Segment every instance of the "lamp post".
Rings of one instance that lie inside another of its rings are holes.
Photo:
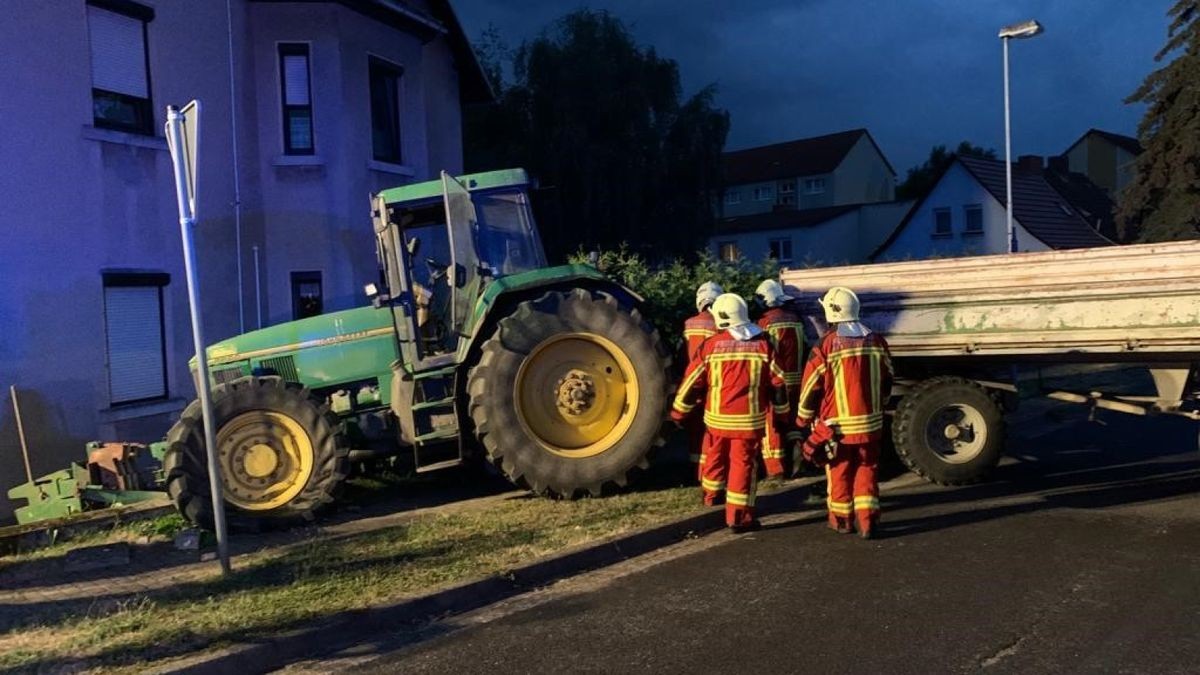
[[[1006,195],[1006,230],[1009,253],[1016,252],[1017,248],[1016,235],[1013,220],[1012,174],[1011,139],[1008,47],[1010,39],[1026,39],[1036,36],[1044,30],[1041,24],[1034,19],[1024,22],[1003,27],[999,32],[1003,48],[1004,111],[1005,133]]]

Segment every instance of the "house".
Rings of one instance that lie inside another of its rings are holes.
[[[936,257],[994,254],[1007,252],[1006,191],[1005,162],[969,157],[957,157],[948,165],[929,192],[913,206],[895,230],[871,256],[873,262]],[[1086,212],[1053,186],[1040,157],[1024,155],[1013,169],[1014,226],[1018,251],[1033,251],[1104,246],[1114,243],[1098,231]]]
[[[448,0],[281,1],[63,0],[23,5],[0,22],[0,163],[0,318],[0,384],[17,386],[34,473],[45,473],[83,455],[83,442],[92,439],[151,440],[160,438],[194,391],[187,363],[193,353],[171,162],[162,132],[166,105],[202,101],[197,240],[207,340],[214,341],[263,325],[361,304],[361,284],[377,277],[368,195],[373,191],[462,169],[461,111],[463,104],[490,99],[489,88]],[[12,405],[0,405],[0,488],[24,480]]]
[[[869,256],[894,230],[912,206],[913,201],[889,201],[798,210],[780,209],[768,212],[728,218],[719,221],[708,245],[714,255],[723,260],[747,259],[752,260],[774,259],[782,266],[851,264],[867,262]]]
[[[1136,138],[1092,128],[1086,132],[1070,146],[1063,154],[1067,159],[1069,170],[1083,175],[1112,195],[1119,193],[1134,177],[1136,170],[1136,160],[1143,150]]]
[[[891,201],[894,197],[896,172],[866,129],[855,129],[832,134],[728,152],[723,154],[724,190],[717,211],[720,218],[737,217],[770,212],[777,207],[798,210],[866,203]]]

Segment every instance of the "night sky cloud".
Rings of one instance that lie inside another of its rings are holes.
[[[715,81],[719,86],[718,103],[732,113],[729,150],[853,128],[868,127],[899,172],[923,160],[931,146],[967,140],[1003,152],[1001,47],[996,32],[1004,24],[1035,17],[1047,27],[1045,35],[1013,43],[1011,51],[1014,154],[1058,154],[1090,126],[1132,135],[1143,110],[1122,102],[1154,67],[1153,55],[1165,40],[1167,1],[1114,0],[749,0],[723,2],[688,0],[598,0],[574,4],[541,0],[453,0],[458,13],[472,38],[492,23],[514,47],[575,6],[609,10],[629,24],[639,41],[678,61],[687,93]]]

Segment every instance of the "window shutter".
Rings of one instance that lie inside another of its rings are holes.
[[[109,286],[104,289],[111,402],[114,404],[166,396],[161,310],[160,305],[160,288],[156,286]]]
[[[88,12],[93,88],[140,98],[149,98],[147,78],[146,53],[143,21],[88,5]]]
[[[283,55],[284,66],[286,105],[310,105],[308,62],[308,55]]]

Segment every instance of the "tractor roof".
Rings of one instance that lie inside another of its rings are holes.
[[[456,176],[457,180],[471,191],[487,190],[508,187],[525,187],[531,182],[524,169],[516,168]],[[442,197],[443,191],[442,183],[440,179],[383,190],[380,194],[388,204],[411,202]]]

